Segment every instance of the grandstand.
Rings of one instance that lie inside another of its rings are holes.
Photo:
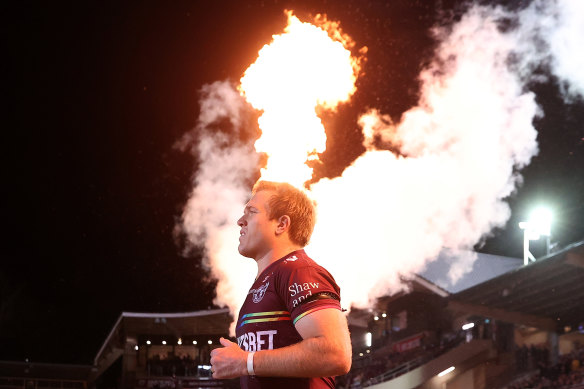
[[[402,389],[406,388],[441,389],[498,389],[549,388],[584,389],[584,274],[584,242],[580,242],[523,267],[521,260],[480,254],[472,270],[454,285],[448,283],[441,269],[447,269],[441,257],[424,272],[409,279],[407,292],[381,298],[373,310],[352,310],[348,317],[354,354],[351,372],[337,379],[337,388]],[[221,388],[239,388],[239,380],[212,380],[208,357],[221,336],[227,337],[232,318],[227,308],[183,313],[122,313],[99,349],[92,366],[78,366],[0,362],[0,389],[33,389],[56,388],[77,389]]]
[[[219,337],[228,337],[229,329],[232,319],[228,309],[210,310],[181,313],[141,313],[123,312],[120,316],[97,354],[94,363],[97,370],[91,380],[97,388],[204,388],[231,388],[239,386],[239,380],[213,380],[210,371],[210,352],[219,345]]]
[[[582,363],[584,338],[584,242],[579,242],[526,266],[517,266],[505,258],[479,257],[473,270],[461,283],[467,287],[449,291],[424,277],[417,276],[410,280],[410,291],[380,300],[376,311],[356,313],[358,320],[350,320],[352,332],[363,339],[353,339],[355,358],[351,372],[338,380],[339,387],[350,388],[368,387],[377,389],[418,388],[441,388],[450,389],[547,387],[584,388],[580,367]],[[372,340],[366,343],[364,333]]]

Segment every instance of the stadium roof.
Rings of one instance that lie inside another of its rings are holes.
[[[436,260],[429,263],[424,271],[419,273],[419,275],[452,294],[459,292],[516,269],[523,265],[523,259],[480,253],[468,252],[468,255],[476,255],[476,258],[472,264],[472,268],[461,276],[454,283],[450,280],[447,273],[459,257],[453,255],[449,255],[447,251],[440,253]]]
[[[173,336],[177,338],[200,335],[227,335],[232,319],[228,308],[179,313],[146,313],[124,312],[120,315],[96,356],[94,362],[98,369],[97,377],[123,354],[126,342],[131,341],[137,342],[138,336]]]
[[[562,332],[565,326],[576,328],[584,322],[584,240],[530,264],[508,272],[450,296],[449,308],[457,311],[468,312],[509,322],[558,332]]]

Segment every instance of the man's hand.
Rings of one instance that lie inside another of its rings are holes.
[[[213,378],[218,379],[228,379],[237,377],[247,375],[247,352],[243,351],[238,345],[222,337],[221,336],[220,342],[223,348],[217,348],[211,351],[211,370]]]

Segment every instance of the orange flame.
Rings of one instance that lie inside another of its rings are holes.
[[[354,45],[348,36],[341,32],[337,23],[321,22],[330,32],[309,23],[302,22],[288,10],[288,24],[283,34],[273,36],[273,41],[260,50],[258,59],[245,72],[241,79],[240,92],[255,109],[264,111],[258,121],[262,134],[255,144],[256,151],[266,153],[268,157],[267,166],[261,170],[261,179],[287,182],[299,187],[312,178],[312,168],[306,165],[306,161],[318,159],[318,154],[326,150],[326,136],[324,127],[316,112],[318,107],[333,109],[341,102],[347,101],[356,90],[355,83],[359,70],[359,59],[351,56],[350,48]]]

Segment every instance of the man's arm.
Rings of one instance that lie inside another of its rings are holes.
[[[346,318],[341,311],[333,308],[326,308],[311,313],[300,319],[295,325],[303,340],[293,345],[273,350],[261,350],[256,352],[254,356],[254,371],[257,376],[317,377],[333,376],[345,374],[350,370],[352,351]],[[237,344],[222,339],[221,344],[226,347],[213,350],[211,354],[212,369],[214,378],[232,378],[247,374],[247,357],[249,353],[241,350]]]

